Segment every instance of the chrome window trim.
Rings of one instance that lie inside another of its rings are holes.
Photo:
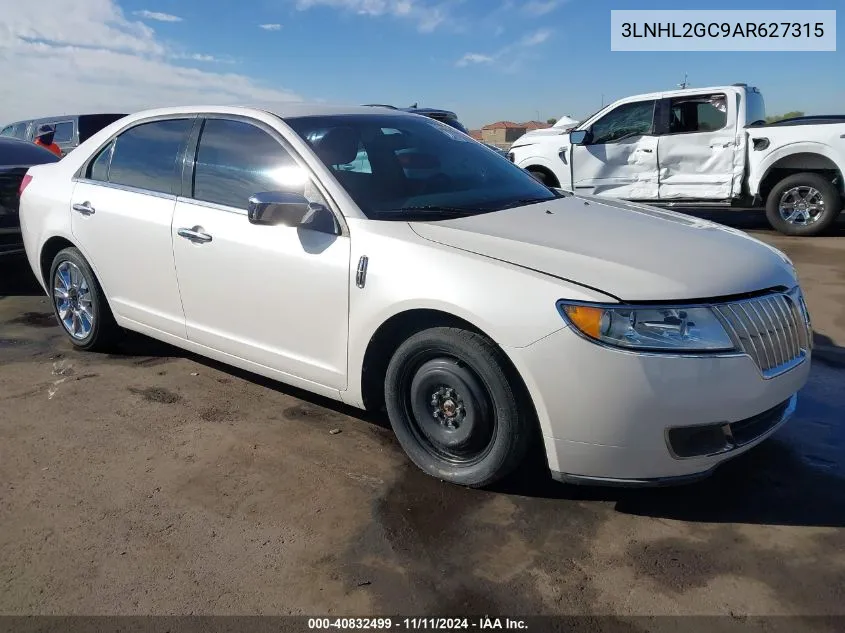
[[[731,308],[744,301],[752,301],[761,299],[771,295],[785,295],[796,302],[796,306],[800,310],[799,302],[803,296],[800,286],[796,285],[788,289],[767,290],[744,299],[721,299],[710,302],[672,303],[658,303],[652,304],[591,302],[575,300],[559,299],[556,303],[556,307],[566,326],[582,339],[592,344],[616,352],[638,356],[668,358],[734,358],[747,357],[757,369],[763,379],[768,380],[778,377],[794,369],[804,363],[810,357],[812,334],[809,322],[795,323],[796,328],[804,327],[808,341],[807,346],[799,346],[800,352],[795,358],[782,365],[778,365],[769,370],[763,370],[748,352],[742,351],[730,323],[726,323],[715,308],[722,306]],[[736,346],[733,350],[715,351],[696,351],[690,350],[680,351],[627,348],[613,345],[590,337],[573,324],[562,307],[566,305],[578,305],[603,309],[662,309],[705,308],[710,309],[724,327],[726,332]]]
[[[177,195],[170,193],[165,193],[114,183],[84,178],[73,177],[72,182],[92,185],[144,195],[145,195],[177,201]]]
[[[196,199],[181,195],[176,197],[177,202],[208,208],[214,210],[225,212],[246,217],[248,215],[247,210],[218,203]]]

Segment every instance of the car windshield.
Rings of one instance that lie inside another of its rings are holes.
[[[430,118],[412,115],[339,115],[288,118],[286,122],[309,144],[369,219],[412,220],[472,215],[551,200],[562,195],[546,187],[507,159],[451,127]]]

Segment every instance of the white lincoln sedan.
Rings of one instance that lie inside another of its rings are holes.
[[[21,221],[27,256],[72,344],[83,350],[106,350],[122,327],[360,408],[386,409],[397,438],[412,461],[429,475],[466,486],[487,486],[512,472],[541,442],[551,474],[561,481],[645,485],[690,481],[765,439],[791,416],[810,369],[811,329],[793,265],[782,253],[736,230],[646,206],[580,197],[544,186],[505,158],[449,126],[421,116],[368,107],[342,108],[293,104],[272,111],[234,107],[170,108],[137,113],[108,126],[58,163],[31,168],[21,185]]]

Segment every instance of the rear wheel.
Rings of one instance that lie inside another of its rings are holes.
[[[842,208],[842,199],[835,185],[824,177],[816,173],[807,172],[788,176],[776,184],[769,194],[766,205],[766,213],[768,221],[775,229],[784,234],[798,236],[814,236],[823,233],[834,223]]]
[[[75,347],[86,350],[97,351],[105,349],[113,343],[120,331],[115,321],[102,290],[91,268],[78,249],[70,247],[62,250],[54,258],[49,277],[49,289],[56,318]]]
[[[476,333],[454,328],[433,328],[411,336],[397,349],[388,366],[385,383],[386,404],[391,424],[400,443],[412,461],[425,472],[440,479],[461,485],[476,487],[487,486],[507,476],[519,465],[526,453],[532,434],[531,407],[526,404],[503,354],[489,339]]]

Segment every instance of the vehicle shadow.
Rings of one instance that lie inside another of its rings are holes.
[[[501,494],[540,499],[612,502],[616,511],[632,515],[706,523],[734,523],[828,527],[845,527],[845,479],[814,466],[802,457],[799,445],[782,431],[748,452],[724,464],[709,478],[693,484],[661,488],[619,488],[562,484],[552,479],[546,467],[542,447],[537,446],[523,468],[491,491]],[[166,356],[187,358],[199,364],[383,429],[391,429],[384,412],[365,412],[338,402],[132,333],[124,338],[115,357],[157,357]],[[836,419],[836,408],[819,402],[808,405],[825,419]]]
[[[542,467],[527,467],[497,489],[502,493],[522,496],[567,500],[612,502],[616,511],[633,515],[693,522],[828,527],[845,527],[845,479],[817,468],[806,462],[791,445],[776,435],[748,452],[722,465],[708,479],[688,485],[660,488],[616,488],[568,485],[555,482]]]
[[[0,260],[0,300],[15,296],[39,296],[45,294],[33,273],[25,256],[21,255],[15,255]]]

